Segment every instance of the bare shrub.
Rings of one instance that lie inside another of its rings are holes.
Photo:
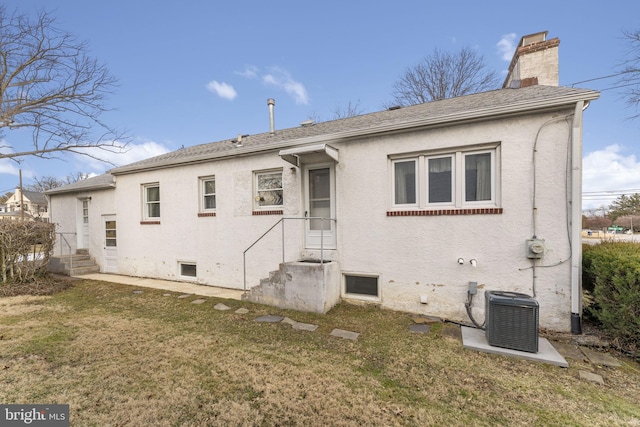
[[[37,221],[0,221],[0,264],[1,283],[24,283],[33,281],[45,272],[46,266],[52,253],[55,240],[55,225]]]

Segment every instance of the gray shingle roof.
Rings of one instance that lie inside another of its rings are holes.
[[[109,172],[115,175],[173,166],[181,164],[206,161],[211,159],[241,155],[246,155],[251,153],[313,143],[342,141],[354,137],[414,128],[448,124],[466,120],[491,117],[570,105],[582,100],[588,101],[598,98],[599,92],[583,89],[549,86],[531,86],[518,89],[502,89],[390,110],[383,111],[342,119],[319,123],[307,126],[277,130],[273,135],[268,132],[242,137],[242,147],[237,147],[231,139],[188,147],[113,169]]]
[[[64,186],[49,190],[44,193],[48,195],[82,191],[115,188],[115,177],[109,173],[100,175],[75,182]]]

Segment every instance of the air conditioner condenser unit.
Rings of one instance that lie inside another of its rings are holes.
[[[539,307],[538,303],[533,297],[521,293],[501,291],[485,291],[485,298],[485,334],[489,345],[498,347],[534,353],[538,353],[538,337]]]

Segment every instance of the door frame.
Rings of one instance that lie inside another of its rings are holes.
[[[110,214],[101,216],[102,242],[103,247],[101,269],[103,273],[118,273],[118,259],[117,248],[118,244],[117,227],[117,219],[115,214]],[[116,223],[114,231],[115,231],[115,246],[107,246],[106,235],[107,230],[106,223],[112,221]]]
[[[303,172],[303,180],[304,207],[305,217],[310,216],[310,187],[309,174],[311,170],[325,169],[329,169],[330,185],[330,217],[331,221],[329,221],[330,229],[325,231],[321,231],[311,230],[311,220],[304,221],[304,247],[307,249],[337,249],[336,214],[336,185],[335,162],[326,162],[324,163],[304,164],[302,168]],[[323,245],[320,244],[324,238]]]

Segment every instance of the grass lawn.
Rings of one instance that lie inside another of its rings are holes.
[[[326,315],[293,312],[236,301],[209,299],[201,306],[189,303],[193,298],[178,299],[176,294],[150,289],[135,295],[132,287],[81,279],[71,288],[51,296],[17,296],[0,298],[0,403],[69,403],[71,426],[419,426],[571,425],[589,426],[640,425],[640,366],[624,358],[622,368],[612,369],[571,360],[569,369],[463,349],[452,325],[435,325],[429,334],[410,333],[408,328],[412,321],[409,315],[375,308],[341,304]],[[290,325],[257,323],[255,317],[266,314],[287,316],[297,321],[320,325],[315,332],[294,330]],[[362,333],[356,342],[329,336],[334,327]],[[579,379],[580,369],[603,376],[604,386]],[[212,309],[220,301],[234,308],[225,312]],[[249,314],[234,314],[238,307],[249,308]]]

